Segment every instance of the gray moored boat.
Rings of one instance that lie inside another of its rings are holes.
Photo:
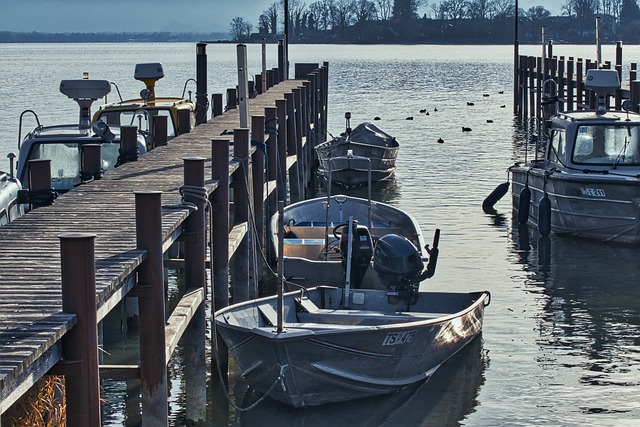
[[[395,164],[399,149],[399,144],[394,137],[383,131],[371,123],[362,123],[352,130],[349,123],[350,113],[345,114],[347,122],[346,131],[340,135],[320,144],[315,148],[320,165],[320,171],[328,178],[328,170],[332,167],[333,181],[347,187],[367,184],[369,172],[373,183],[390,177],[395,170]],[[341,159],[330,164],[330,160],[336,158]],[[371,160],[363,161],[360,157]]]

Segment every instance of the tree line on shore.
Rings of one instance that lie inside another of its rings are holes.
[[[442,0],[431,3],[427,0],[316,0],[308,5],[301,0],[288,0],[288,28],[289,42],[379,43],[390,42],[454,42],[467,41],[500,43],[513,41],[515,33],[516,0]],[[604,38],[621,39],[628,42],[640,42],[640,36],[636,30],[640,24],[640,9],[636,0],[563,0],[561,16],[553,16],[544,6],[534,6],[527,9],[518,8],[519,39],[525,42],[539,42],[541,29],[544,25],[548,37],[567,42],[593,42],[595,33],[595,16],[601,17],[600,35]],[[260,38],[272,38],[283,33],[284,21],[284,0],[280,0],[271,4],[258,18],[257,32],[253,32],[253,26],[242,17],[235,17],[230,24],[231,39],[235,41],[254,41]]]

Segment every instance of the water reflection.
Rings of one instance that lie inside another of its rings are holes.
[[[444,364],[427,382],[406,388],[396,394],[305,409],[296,409],[272,400],[267,399],[250,411],[230,416],[237,417],[235,426],[273,426],[277,425],[313,427],[370,426],[458,426],[476,408],[479,391],[484,382],[484,371],[490,362],[488,356],[484,350],[481,334],[458,354]],[[251,392],[242,380],[237,380],[233,386],[233,393],[241,406],[248,407],[260,397]],[[218,411],[225,412],[222,406]]]
[[[401,192],[401,186],[399,181],[397,181],[394,174],[387,179],[380,181],[371,183],[371,199],[380,202],[387,203],[391,205],[400,200]],[[339,185],[333,184],[331,190],[331,194],[346,194],[350,196],[359,197],[365,199],[367,198],[368,186],[364,185],[347,188]],[[307,197],[319,197],[326,196],[329,186],[327,181],[321,173],[317,171],[312,187],[312,193]]]
[[[540,294],[540,310],[536,316],[538,335],[537,343],[544,349],[551,350],[553,355],[537,360],[542,366],[556,370],[560,368],[574,370],[573,376],[584,386],[598,386],[598,392],[603,393],[602,386],[615,386],[619,393],[633,393],[640,384],[640,287],[637,282],[640,275],[640,248],[628,245],[618,245],[553,235],[542,239],[534,229],[514,226],[512,233],[512,249],[518,263],[522,264],[528,273],[527,289]],[[620,412],[637,411],[640,406],[617,395],[617,399],[602,402],[597,407],[587,404],[580,407],[584,413]],[[631,388],[620,390],[619,386]]]

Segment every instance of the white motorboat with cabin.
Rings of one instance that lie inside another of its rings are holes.
[[[537,158],[510,166],[513,211],[521,224],[529,223],[538,227],[540,234],[546,235],[551,232],[606,241],[640,243],[640,115],[631,111],[633,106],[628,101],[623,103],[624,112],[607,109],[608,96],[620,88],[619,76],[615,70],[592,70],[587,71],[585,85],[597,94],[597,109],[560,112],[552,116],[548,122],[544,158]],[[487,197],[494,202],[499,197]]]
[[[47,204],[59,193],[63,193],[82,183],[98,178],[104,173],[128,161],[133,160],[146,152],[146,142],[135,126],[129,127],[124,133],[124,128],[108,125],[102,121],[91,123],[91,105],[98,99],[110,92],[110,83],[106,80],[63,80],[60,84],[60,90],[63,94],[76,101],[80,107],[79,122],[74,124],[42,126],[35,111],[25,110],[20,117],[19,154],[17,168],[17,176],[24,187],[29,189],[27,202],[31,204]],[[21,140],[23,120],[26,114],[33,114],[38,126]],[[49,170],[49,176],[42,176],[42,169]],[[44,164],[44,168],[37,167]]]

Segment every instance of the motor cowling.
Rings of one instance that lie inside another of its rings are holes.
[[[380,279],[387,289],[387,295],[391,297],[396,297],[402,299],[413,299],[418,290],[419,284],[422,279],[424,264],[417,248],[407,239],[402,236],[393,234],[389,234],[381,237],[376,244],[373,257],[373,266]]]

